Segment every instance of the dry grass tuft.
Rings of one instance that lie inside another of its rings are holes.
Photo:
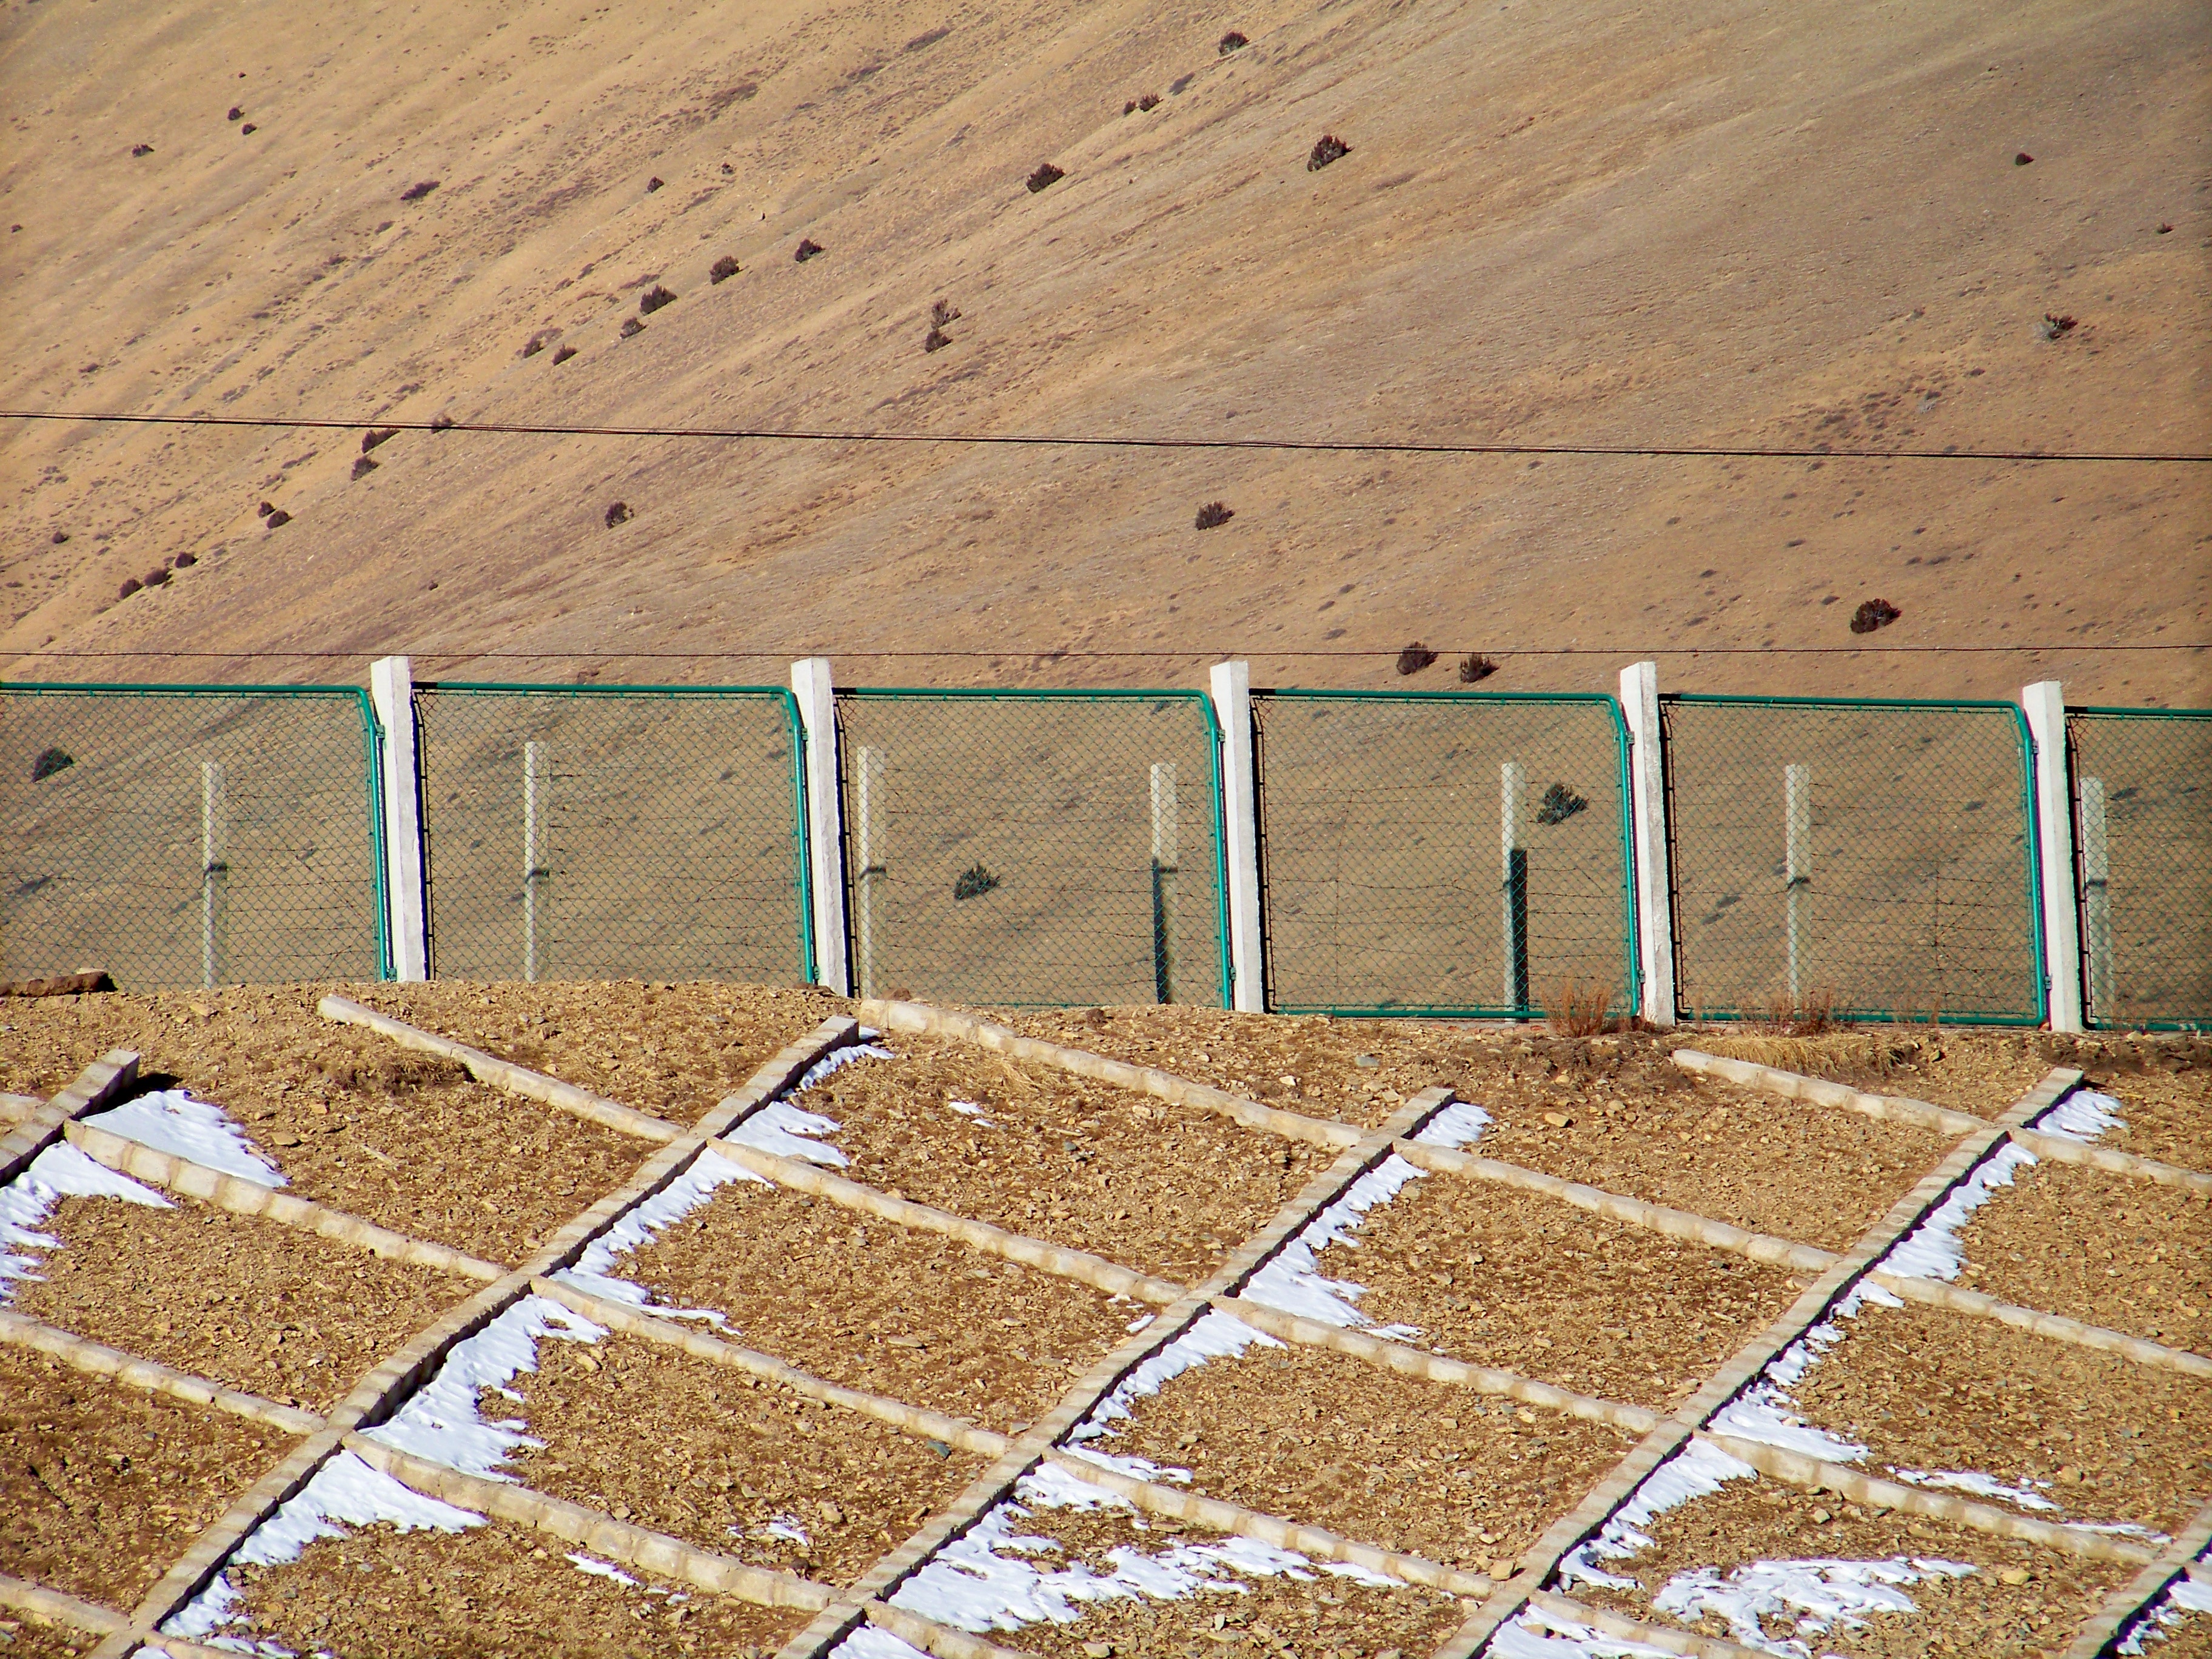
[[[1616,1023],[1611,1015],[1612,988],[1605,983],[1571,976],[1555,982],[1545,1004],[1547,1024],[1555,1034],[1569,1036],[1589,1036],[1613,1030]]]

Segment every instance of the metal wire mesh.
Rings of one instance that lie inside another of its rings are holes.
[[[1603,992],[1617,1012],[1632,1007],[1636,993],[1625,807],[1626,732],[1615,705],[1606,696],[1540,697],[1480,694],[1357,694],[1287,690],[1255,695],[1270,1006],[1285,1012],[1424,1012],[1507,1016],[1543,1010],[1571,985]]]
[[[485,980],[664,979],[803,982],[812,974],[795,702],[778,688],[711,690],[443,684],[416,690],[433,975]]]
[[[861,993],[1003,1006],[1094,1005],[1162,1001],[1221,1006],[1226,972],[1218,822],[1218,736],[1208,702],[1199,693],[981,693],[869,690],[838,698],[852,961]]]
[[[2084,709],[2067,713],[2086,1000],[2090,1023],[2100,1026],[2164,1026],[2212,1024],[2212,712]]]
[[[123,989],[379,977],[384,967],[382,866],[374,721],[364,694],[354,690],[15,686],[0,690],[0,978],[15,979],[104,968]]]
[[[1802,1019],[1826,1009],[1856,1019],[1942,1018],[1959,1023],[2037,1023],[2044,1012],[2026,722],[2011,704],[1864,702],[1685,696],[1661,702],[1668,759],[1679,1000],[1695,1017]]]

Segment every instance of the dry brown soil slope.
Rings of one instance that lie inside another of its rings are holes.
[[[262,416],[1209,436],[2204,450],[2212,424],[2212,9],[2160,0],[1884,5],[1244,0],[1213,7],[922,0],[174,6],[143,0],[9,0],[0,27],[8,143],[0,167],[0,405]],[[166,663],[21,652],[414,650],[426,674],[652,680],[780,678],[788,653],[827,648],[856,681],[1188,682],[1210,656],[1248,653],[1263,682],[1400,684],[1384,657],[1293,660],[1291,652],[1579,646],[1597,657],[1515,659],[1491,688],[1605,685],[1630,653],[1856,643],[1846,618],[1873,596],[1905,613],[1876,642],[2049,645],[2017,656],[1669,657],[1677,687],[2000,696],[2049,673],[2099,701],[2212,702],[2212,655],[2100,655],[2089,644],[2212,638],[2212,467],[1334,456],[402,434],[354,481],[359,429],[314,433],[9,424],[0,654],[21,676],[356,678],[360,662]],[[559,662],[576,651],[765,653],[758,661]],[[991,660],[869,661],[868,650],[1000,652]],[[1036,653],[1116,649],[1188,653],[1170,659],[1053,660]],[[118,586],[191,552],[194,565],[120,601]],[[922,349],[937,300],[959,310],[945,349]],[[1324,171],[1304,165],[1324,131],[1352,146]],[[678,296],[619,338],[656,282]],[[1236,518],[1200,533],[1195,508],[1218,498]],[[1066,176],[1036,194],[1023,181],[1045,161]],[[1453,684],[1449,658],[1411,684]]]

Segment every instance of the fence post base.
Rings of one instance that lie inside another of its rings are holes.
[[[834,681],[829,659],[814,657],[793,664],[792,683],[799,709],[805,747],[805,830],[812,897],[816,983],[840,995],[850,995],[853,990],[848,955],[842,817]]]
[[[1633,876],[1637,932],[1642,972],[1642,1018],[1656,1028],[1675,1024],[1676,986],[1666,794],[1656,662],[1645,660],[1621,670],[1619,696],[1631,737],[1631,776]]]
[[[2055,1031],[2081,1032],[2085,1027],[2079,927],[2075,892],[2073,824],[2063,685],[2058,681],[2044,681],[2024,687],[2020,697],[2033,742],[2039,876],[2043,927],[2043,972],[2046,986],[2050,1028]]]
[[[1231,963],[1231,1006],[1240,1012],[1265,1012],[1266,1005],[1256,821],[1256,796],[1249,662],[1231,660],[1212,666],[1209,689],[1222,734],[1222,805]]]
[[[370,699],[384,736],[380,746],[392,977],[401,982],[421,982],[428,980],[428,909],[425,889],[411,660],[407,655],[376,659],[370,671]]]

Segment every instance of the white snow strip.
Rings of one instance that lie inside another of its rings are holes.
[[[484,1516],[418,1493],[374,1468],[350,1451],[341,1451],[323,1466],[301,1490],[255,1528],[232,1558],[233,1565],[276,1565],[297,1559],[309,1545],[321,1539],[344,1537],[352,1528],[388,1523],[404,1532],[428,1528],[453,1534],[484,1522]],[[162,1633],[191,1638],[204,1638],[223,1624],[238,1622],[242,1616],[234,1612],[238,1593],[225,1572],[160,1627]]]
[[[1823,1322],[1789,1346],[1760,1375],[1710,1421],[1713,1431],[1767,1444],[1831,1462],[1852,1463],[1863,1456],[1868,1448],[1805,1423],[1787,1392],[1843,1334],[1832,1322]]]
[[[2016,1170],[2038,1160],[2026,1149],[2010,1142],[1982,1164],[1948,1196],[1942,1205],[1888,1251],[1877,1265],[1881,1270],[1899,1275],[1950,1280],[1957,1278],[1965,1263],[1964,1252],[1956,1237],[1957,1231],[1997,1188],[2012,1185]]]
[[[1073,1443],[1064,1449],[1073,1455],[1133,1479],[1188,1485],[1194,1478],[1192,1470],[1178,1467],[1158,1465],[1141,1456],[1113,1455],[1089,1446]]]
[[[141,1095],[114,1109],[86,1118],[85,1122],[170,1154],[253,1183],[272,1188],[288,1185],[287,1179],[267,1157],[254,1146],[244,1129],[219,1105],[193,1098],[185,1090],[171,1090]]]
[[[1493,1120],[1482,1108],[1471,1103],[1454,1101],[1436,1113],[1412,1139],[1419,1143],[1457,1150],[1476,1140]]]
[[[2212,1614],[2212,1588],[2184,1576],[2175,1580],[2164,1595],[2128,1632],[2114,1651],[2129,1656],[2143,1655],[2145,1640],[2163,1643],[2171,1639],[2170,1630],[2192,1617]]]
[[[1586,1626],[1531,1606],[1495,1634],[1486,1651],[1498,1659],[1673,1659],[1665,1650],[1606,1636]]]
[[[605,1562],[580,1553],[569,1553],[567,1559],[581,1571],[589,1575],[605,1577],[624,1586],[635,1587],[641,1582],[611,1563]]]
[[[40,1231],[61,1198],[71,1196],[115,1198],[151,1207],[174,1207],[171,1201],[155,1189],[95,1162],[67,1141],[58,1141],[45,1150],[13,1181],[0,1188],[0,1302],[6,1301],[11,1280],[43,1277],[37,1271],[43,1252],[62,1247],[62,1240]]]
[[[830,1652],[830,1659],[929,1659],[929,1656],[881,1627],[864,1621]]]
[[[617,1259],[651,1242],[667,1227],[707,1203],[719,1186],[734,1180],[770,1184],[710,1148],[702,1152],[684,1173],[650,1199],[629,1210],[585,1249],[574,1267],[552,1276],[588,1292],[640,1308],[651,1306],[657,1316],[702,1320],[720,1327],[726,1323],[723,1315],[712,1310],[680,1309],[653,1304],[649,1291],[616,1274]]]
[[[1837,1626],[1861,1629],[1873,1613],[1911,1614],[1918,1608],[1901,1588],[1927,1577],[1963,1577],[1975,1572],[1970,1565],[1938,1559],[1892,1558],[1880,1560],[1814,1559],[1750,1562],[1723,1575],[1709,1567],[1677,1575],[1653,1597],[1654,1608],[1693,1627],[1706,1614],[1718,1615],[1729,1624],[1730,1638],[1741,1645],[1794,1659],[1810,1659],[1814,1649],[1801,1638],[1819,1638]],[[1769,1622],[1792,1626],[1797,1635],[1778,1638],[1769,1633]]]
[[[1577,1547],[1561,1559],[1558,1579],[1563,1589],[1578,1580],[1612,1589],[1635,1589],[1635,1580],[1606,1571],[1596,1562],[1627,1559],[1652,1546],[1653,1540],[1642,1529],[1661,1515],[1689,1502],[1717,1492],[1729,1480],[1756,1478],[1755,1469],[1702,1441],[1692,1441],[1685,1449],[1662,1463],[1638,1487],[1595,1537]]]
[[[2124,1120],[2119,1115],[2122,1104],[2115,1097],[2088,1090],[2076,1090],[2028,1126],[2040,1132],[2085,1143],[2095,1141],[2113,1128],[2124,1127]]]
[[[1900,1481],[1918,1487],[1958,1491],[1977,1497],[2006,1501],[2023,1509],[2047,1510],[2057,1510],[2059,1506],[2034,1488],[2050,1484],[2029,1480],[2009,1486],[1985,1474],[1972,1471],[1922,1471],[1891,1466],[1887,1473]]]
[[[479,1394],[492,1389],[520,1401],[506,1385],[520,1372],[536,1372],[538,1342],[549,1334],[579,1342],[597,1342],[607,1334],[603,1328],[544,1297],[532,1295],[519,1301],[469,1339],[452,1347],[429,1382],[416,1391],[391,1419],[366,1431],[368,1437],[412,1455],[490,1480],[511,1480],[500,1466],[519,1449],[544,1444],[528,1435],[526,1424],[515,1419],[485,1420],[479,1409]]]
[[[810,1066],[787,1092],[793,1097],[814,1087],[845,1066],[866,1058],[893,1059],[897,1057],[893,1051],[868,1041],[882,1034],[864,1026],[858,1032],[862,1041],[834,1050]]]
[[[1370,1210],[1390,1202],[1405,1185],[1425,1173],[1395,1154],[1353,1182],[1346,1193],[1284,1246],[1249,1279],[1242,1292],[1245,1297],[1297,1316],[1339,1327],[1364,1327],[1385,1338],[1403,1339],[1419,1334],[1418,1328],[1401,1326],[1375,1327],[1354,1305],[1366,1288],[1358,1284],[1324,1278],[1316,1270],[1317,1255],[1334,1243],[1357,1248],[1356,1232]]]
[[[835,1120],[802,1109],[779,1099],[754,1112],[722,1139],[777,1156],[833,1167],[843,1167],[850,1162],[847,1155],[836,1147],[823,1144],[817,1137],[837,1132],[842,1126]]]
[[[1181,1336],[1161,1347],[1135,1367],[1065,1437],[1070,1448],[1115,1433],[1114,1422],[1132,1416],[1134,1401],[1156,1394],[1162,1386],[1183,1372],[1216,1358],[1238,1357],[1255,1344],[1273,1348],[1285,1345],[1225,1313],[1212,1310],[1191,1324]]]
[[[799,1517],[787,1514],[779,1514],[773,1516],[762,1528],[766,1536],[795,1543],[804,1547],[811,1547],[811,1540]]]

